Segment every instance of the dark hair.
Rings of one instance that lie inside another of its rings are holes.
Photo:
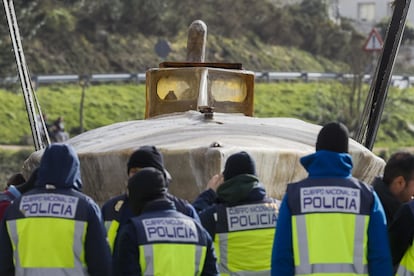
[[[408,152],[404,151],[400,151],[393,154],[389,159],[384,169],[383,182],[389,186],[394,179],[399,176],[404,176],[405,181],[409,181],[413,177],[414,171],[414,155]]]

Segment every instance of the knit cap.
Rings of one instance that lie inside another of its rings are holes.
[[[127,164],[129,174],[130,169],[136,167],[140,168],[151,167],[155,168],[161,171],[164,171],[164,168],[163,157],[159,151],[157,150],[155,146],[142,146],[132,153]]]
[[[223,176],[225,181],[235,176],[242,174],[247,174],[256,175],[256,172],[255,163],[251,156],[246,152],[242,151],[240,152],[232,155],[226,160],[225,167],[223,172]]]
[[[317,138],[316,145],[316,151],[322,150],[326,150],[341,153],[347,153],[348,151],[349,137],[349,133],[347,128],[344,124],[336,122],[332,122],[325,125],[320,131]]]
[[[136,215],[140,213],[147,202],[160,198],[164,197],[167,193],[167,189],[166,180],[162,171],[152,167],[146,167],[139,171],[131,177],[128,181],[128,195],[131,208]]]
[[[163,156],[162,155],[155,146],[150,146],[146,145],[139,148],[134,152],[132,154],[127,164],[127,173],[129,174],[130,168],[139,168],[152,167],[157,169],[163,172],[165,177],[167,181],[167,184],[171,182],[172,178],[169,172],[165,169],[164,164]]]

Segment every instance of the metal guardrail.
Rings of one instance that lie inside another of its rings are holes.
[[[287,81],[294,80],[311,81],[334,80],[351,80],[356,76],[353,74],[327,73],[301,72],[255,72],[255,76],[256,80],[262,80],[270,82],[275,81]],[[414,76],[393,75],[391,79],[391,85],[395,87],[402,88],[407,88],[411,86],[414,82]],[[366,83],[370,83],[372,78],[371,74],[364,74],[362,77],[362,81]]]
[[[146,73],[121,73],[117,74],[103,74],[81,75],[36,75],[31,77],[35,88],[42,84],[63,83],[78,83],[85,82],[89,83],[112,82],[128,82],[145,83],[146,77]],[[354,78],[354,74],[327,73],[309,72],[255,72],[255,77],[257,81],[264,81],[268,82],[281,81],[311,81],[334,80],[350,80]],[[414,76],[393,75],[391,79],[391,85],[401,88],[405,88],[410,87],[413,82],[414,84]],[[17,76],[9,77],[0,78],[0,86],[10,84],[17,83],[19,80]],[[362,78],[364,82],[369,83],[371,80],[371,75],[365,74]]]

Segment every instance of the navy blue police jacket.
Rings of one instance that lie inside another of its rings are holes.
[[[139,245],[142,245],[151,243],[147,238],[142,222],[144,219],[163,218],[180,218],[191,219],[195,224],[198,234],[198,240],[197,244],[205,246],[207,250],[203,269],[201,275],[218,275],[217,261],[211,237],[198,221],[183,214],[177,211],[173,202],[168,199],[160,199],[148,202],[140,215],[129,219],[127,223],[121,226],[118,238],[117,245],[114,250],[115,262],[115,267],[114,271],[115,275],[143,275],[139,263]],[[171,243],[175,243],[177,241],[172,240]],[[163,243],[167,243],[170,241],[163,241]]]
[[[278,203],[276,199],[266,197],[266,192],[263,187],[259,186],[250,191],[247,197],[242,201],[230,203],[231,202],[218,202],[206,209],[200,213],[200,218],[203,226],[209,233],[214,239],[215,234],[218,233],[228,232],[228,225],[226,211],[226,207],[238,206],[250,204],[271,203]],[[276,216],[274,219],[268,221],[273,227],[276,223]],[[216,219],[216,215],[220,218],[218,222]]]
[[[14,220],[23,220],[27,218],[49,218],[75,221],[85,223],[86,227],[85,237],[74,237],[74,243],[81,238],[83,256],[76,256],[85,260],[87,273],[91,275],[111,275],[111,258],[109,246],[106,239],[106,233],[101,218],[101,213],[97,204],[88,196],[78,191],[81,187],[80,168],[78,159],[74,151],[68,151],[66,145],[55,145],[53,155],[44,153],[39,169],[37,181],[34,188],[13,202],[7,209],[0,225],[0,275],[15,275],[15,268],[14,251],[6,222]],[[54,225],[45,225],[45,233],[26,233],[31,235],[25,238],[36,239],[37,235],[43,240],[48,238],[47,231],[54,231]],[[32,256],[38,259],[50,259],[50,253],[46,250],[42,256]],[[51,233],[55,237],[60,233]],[[31,266],[23,269],[31,269]]]
[[[122,194],[109,199],[102,207],[102,216],[104,221],[109,221],[114,220],[118,221],[120,225],[125,224],[133,215],[128,203],[128,198],[126,194]],[[167,193],[167,198],[173,202],[175,206],[176,210],[182,213],[199,221],[199,217],[193,206],[189,203],[184,200],[177,197],[171,194]]]

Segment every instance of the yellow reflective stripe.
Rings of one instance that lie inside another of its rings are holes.
[[[404,266],[400,265],[397,272],[396,276],[414,276],[414,272],[412,272],[406,269]]]
[[[113,221],[104,221],[104,226],[107,233],[108,233],[108,231],[112,222]]]
[[[275,228],[262,229],[259,229],[216,234],[220,249],[219,268],[220,273],[236,273],[239,275],[260,275],[261,272],[265,275],[270,273],[271,259],[271,255]]]
[[[11,221],[7,221],[7,229],[9,236],[11,240],[14,258],[14,263],[15,267],[20,264],[20,260],[18,252],[17,246],[19,243],[16,226],[16,220],[9,220]]]
[[[316,213],[311,214],[301,215],[292,217],[293,242],[295,262],[295,272],[299,274],[336,273],[349,273],[349,275],[363,275],[368,273],[367,260],[367,230],[369,217],[364,215],[329,213],[320,214]],[[318,245],[324,244],[323,249]]]
[[[141,271],[142,275],[154,275],[154,264],[153,259],[154,257],[153,248],[152,244],[145,244],[147,245],[139,246],[140,262]]]
[[[220,253],[217,256],[218,264],[218,268],[221,275],[226,275],[230,273],[229,269],[228,268],[228,261],[227,259],[228,255],[227,250],[228,244],[228,240],[227,233],[226,233],[215,234],[216,238],[214,244],[215,248],[217,248]]]
[[[142,275],[200,275],[203,268],[206,256],[206,248],[207,247],[193,244],[187,244],[158,243],[154,244],[148,244],[139,246],[140,261],[139,261]]]
[[[111,221],[106,221],[105,223],[105,227],[107,230],[107,238],[112,254],[113,252],[115,240],[118,232],[119,225],[119,222],[115,220]]]
[[[359,273],[364,273],[364,274],[368,273],[368,259],[367,255],[368,249],[368,234],[369,216],[365,215],[356,215],[355,221],[354,238],[354,247],[353,258],[354,256],[353,262],[355,266],[355,271]]]
[[[270,271],[240,271],[238,272],[232,272],[224,273],[220,272],[220,276],[255,276],[268,276],[270,275]],[[324,276],[326,276],[325,274]]]
[[[206,254],[207,250],[206,246],[196,245],[195,246],[195,251],[196,249],[195,256],[195,269],[196,267],[195,275],[201,275],[203,271],[204,264],[206,259]]]
[[[397,273],[398,276],[410,276],[414,275],[414,246],[410,246],[409,248],[404,255],[400,262],[400,264]]]
[[[85,258],[84,245],[87,223],[85,222],[68,219],[44,217],[32,217],[11,221],[7,221],[8,230],[13,243],[16,271],[21,271],[25,269],[35,270],[45,268],[53,268],[68,269],[71,273],[83,271],[85,266]]]
[[[75,221],[75,231],[73,251],[75,255],[75,261],[77,260],[76,256],[79,256],[80,266],[85,267],[83,268],[87,267],[84,247],[86,239],[87,229],[88,223],[84,221]]]
[[[296,273],[301,274],[306,274],[306,272],[311,270],[310,268],[309,259],[308,236],[306,230],[306,222],[303,215],[299,216],[292,216],[293,243],[294,253],[294,262],[296,269]]]

